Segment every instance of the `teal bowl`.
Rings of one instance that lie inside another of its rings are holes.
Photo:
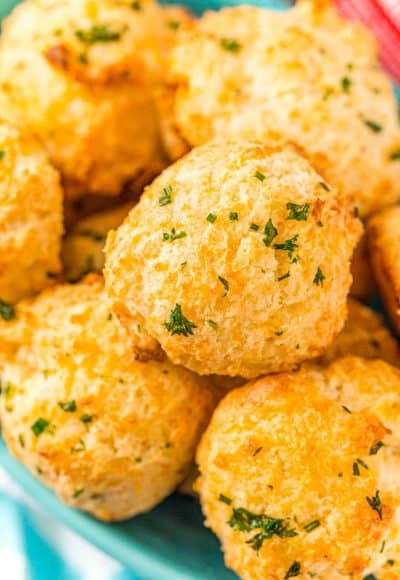
[[[0,437],[0,464],[21,487],[27,495],[47,513],[52,515],[84,538],[127,567],[141,580],[233,580],[237,577],[224,566],[223,559],[218,540],[203,524],[203,518],[198,502],[188,497],[174,494],[154,510],[124,523],[108,524],[101,523],[84,514],[63,505],[56,496],[31,475],[24,467],[11,457]],[[194,12],[199,14],[207,8],[216,9],[223,5],[233,5],[243,3],[238,0],[231,0],[227,2],[195,0],[174,0],[186,5]],[[0,0],[0,19],[7,15],[19,1],[13,0]],[[290,2],[280,1],[256,1],[252,4],[258,4],[278,9],[284,8]]]

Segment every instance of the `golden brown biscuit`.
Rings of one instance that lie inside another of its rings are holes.
[[[385,210],[370,219],[367,225],[367,231],[371,261],[375,277],[384,303],[396,331],[400,336],[400,206],[396,206]]]
[[[381,359],[395,366],[400,366],[400,354],[399,345],[397,341],[389,332],[380,316],[371,309],[350,298],[348,301],[348,316],[345,326],[337,338],[331,345],[321,360],[324,364],[330,363],[338,358],[348,355],[363,357],[367,359]]]
[[[0,316],[11,316],[12,309],[4,306],[4,302],[14,303],[24,297],[31,295],[52,284],[60,273],[60,250],[62,231],[62,191],[58,173],[50,163],[44,150],[38,140],[23,130],[12,127],[0,120],[0,312]]]
[[[42,139],[52,160],[62,173],[68,197],[72,198],[86,194],[118,195],[126,183],[141,178],[141,174],[163,164],[157,117],[152,92],[154,79],[160,75],[159,35],[162,20],[160,10],[152,0],[142,0],[136,3],[125,0],[87,0],[75,1],[25,0],[5,21],[0,44],[0,103],[3,110],[34,130]]]
[[[38,299],[18,304],[16,321],[0,322],[1,368],[2,384],[1,413],[3,434],[11,452],[67,503],[106,521],[124,519],[150,509],[171,493],[190,471],[196,445],[212,411],[216,398],[207,381],[167,361],[142,363],[133,360],[124,331],[110,313],[104,294],[102,279],[93,275],[80,284],[60,286],[45,292]]]
[[[360,234],[361,225],[346,202],[337,198],[336,191],[328,186],[306,161],[291,148],[276,148],[248,142],[234,143],[214,142],[197,148],[162,173],[145,191],[140,201],[119,229],[108,236],[105,273],[114,311],[129,329],[140,320],[142,335],[133,334],[133,347],[139,355],[153,356],[152,351],[159,344],[173,361],[199,373],[249,377],[291,368],[299,362],[322,354],[342,328],[346,315],[346,300],[351,281],[349,269],[350,257]]]
[[[353,281],[350,292],[351,296],[360,300],[367,302],[374,297],[377,292],[376,284],[374,278],[372,270],[366,234],[364,234],[355,249],[352,259],[351,270]]]
[[[176,89],[171,108],[180,137],[192,146],[201,144],[215,137],[287,141],[297,144],[322,176],[345,194],[351,194],[363,217],[399,199],[400,163],[400,131],[397,119],[397,107],[390,80],[379,68],[377,46],[371,34],[360,25],[341,19],[329,3],[303,1],[289,11],[279,12],[248,6],[226,8],[217,12],[208,12],[183,34],[169,61],[169,84]]]
[[[62,250],[62,258],[64,269],[64,278],[70,282],[76,282],[89,272],[96,272],[100,273],[103,269],[105,256],[103,250],[108,232],[113,228],[117,228],[122,222],[132,208],[132,204],[128,203],[109,210],[94,214],[79,221],[75,226],[68,234],[64,240]]]
[[[400,573],[398,519],[400,515],[399,500],[400,452],[400,371],[383,362],[347,357],[324,369],[310,364],[298,372],[264,377],[228,394],[219,405],[201,442],[197,456],[201,474],[197,485],[207,522],[222,542],[226,564],[245,580],[278,580],[295,576],[306,579],[310,577],[333,580],[341,578],[396,579]]]

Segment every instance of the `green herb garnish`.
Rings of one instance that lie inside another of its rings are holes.
[[[400,148],[396,150],[392,151],[389,157],[390,160],[395,161],[400,160]]]
[[[329,186],[324,182],[319,182],[319,184],[325,191],[329,192],[330,190]]]
[[[254,223],[250,224],[250,229],[254,231],[258,231],[260,227],[260,226]]]
[[[286,218],[287,220],[306,221],[308,218],[310,206],[308,203],[302,204],[289,203],[286,204],[286,208],[289,212]]]
[[[290,272],[288,271],[287,273],[277,278],[279,279],[276,280],[281,281],[290,277]]]
[[[172,200],[171,199],[172,188],[171,186],[167,186],[161,190],[161,194],[159,198],[159,204],[160,206],[164,206],[170,204]]]
[[[382,521],[382,505],[381,500],[379,496],[379,490],[377,490],[375,496],[371,497],[366,496],[366,499],[371,508],[378,513],[380,521],[381,519]]]
[[[5,154],[5,151],[4,150],[0,150],[0,161],[4,158]]]
[[[71,496],[75,499],[77,498],[84,493],[84,488],[80,488],[82,489],[77,489],[73,492],[73,496]]]
[[[112,42],[119,41],[121,37],[121,33],[119,32],[109,30],[106,25],[94,25],[91,29],[87,30],[77,30],[75,34],[78,40],[85,44],[91,45],[98,43],[108,43]]]
[[[314,520],[304,526],[304,530],[308,533],[310,533],[321,525],[319,520]]]
[[[275,536],[282,538],[287,538],[299,535],[296,530],[290,527],[288,519],[271,517],[265,514],[255,514],[244,508],[232,508],[232,514],[227,523],[234,529],[243,532],[249,532],[257,529],[261,530],[246,542],[257,552],[262,546],[264,541]]]
[[[220,494],[219,497],[219,501],[228,505],[230,505],[232,504],[232,500],[228,497],[223,494]]]
[[[254,175],[258,180],[262,182],[263,181],[265,180],[266,176],[262,173],[259,171],[257,169]]]
[[[240,43],[234,39],[228,38],[222,38],[221,41],[221,47],[230,52],[236,53],[240,51],[241,47]]]
[[[238,221],[238,212],[230,212],[229,217],[230,221]]]
[[[216,221],[217,217],[215,214],[211,213],[209,213],[206,219],[207,219],[207,221],[213,224]]]
[[[320,267],[319,266],[314,277],[313,282],[315,285],[319,286],[323,286],[323,281],[325,280],[325,276],[322,271]]]
[[[40,418],[39,418],[32,424],[31,429],[36,437],[38,437],[47,430],[48,430],[50,423],[46,419]]]
[[[193,334],[193,329],[198,327],[193,323],[185,317],[181,309],[181,305],[177,303],[173,309],[172,309],[168,318],[164,323],[165,326],[169,332],[173,335],[182,335],[186,337]]]
[[[93,416],[88,414],[84,414],[80,417],[80,421],[85,424],[92,422],[93,418]]]
[[[360,472],[359,467],[356,461],[355,463],[354,461],[353,465],[352,472],[354,476],[360,476]]]
[[[296,577],[300,575],[301,571],[301,565],[298,561],[294,561],[286,573],[286,574],[284,578],[286,580],[292,577]]]
[[[76,401],[74,400],[70,400],[72,401],[64,402],[59,402],[58,404],[61,409],[66,412],[75,412],[77,409]]]
[[[208,319],[207,322],[211,328],[214,328],[212,329],[217,330],[218,326],[218,325],[214,320],[210,319]]]
[[[297,234],[292,238],[287,240],[282,243],[277,243],[273,245],[274,250],[287,251],[288,253],[289,259],[290,257],[291,259],[294,252],[298,247],[297,241],[298,239],[298,234]]]
[[[173,228],[172,228],[170,233],[166,233],[164,232],[162,236],[163,241],[167,241],[172,242],[178,239],[179,239],[183,238],[187,236],[186,232],[182,230],[183,231],[178,232]]]
[[[377,133],[381,132],[383,128],[380,124],[372,120],[367,119],[363,118],[363,121],[366,126],[374,132]]]
[[[381,441],[379,441],[371,447],[369,453],[369,455],[376,455],[379,451],[384,445],[385,444]]]
[[[218,276],[218,279],[222,284],[224,288],[224,292],[223,296],[225,297],[227,294],[229,290],[229,283],[227,280],[220,276]]]
[[[269,247],[271,244],[273,240],[278,234],[278,232],[273,223],[271,219],[269,219],[265,226],[264,231],[264,235],[263,242],[265,246]]]
[[[348,413],[351,414],[353,413],[351,411],[347,406],[343,405],[342,405],[343,410]]]
[[[0,314],[1,318],[6,321],[10,321],[16,318],[16,311],[14,306],[0,300]]]
[[[341,83],[342,88],[343,92],[348,93],[350,92],[352,82],[350,78],[346,76],[342,78]]]

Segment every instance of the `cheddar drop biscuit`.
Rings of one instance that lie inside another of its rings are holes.
[[[113,310],[130,332],[134,349],[139,357],[158,357],[160,346],[172,361],[198,373],[250,377],[291,368],[302,361],[322,354],[342,328],[346,315],[346,297],[351,283],[350,258],[362,227],[347,203],[314,170],[307,161],[292,149],[245,142],[238,143],[214,142],[197,148],[162,173],[144,193],[140,201],[117,231],[108,235],[105,272],[108,292],[113,304]],[[141,325],[141,334],[134,332],[137,322]]]
[[[2,356],[0,371],[2,380],[1,417],[3,436],[12,453],[68,504],[90,513],[101,520],[122,520],[150,509],[171,493],[190,471],[196,445],[216,402],[215,396],[206,381],[167,361],[142,363],[133,360],[125,333],[111,314],[105,297],[101,278],[93,275],[80,284],[60,286],[45,292],[35,300],[22,302],[17,307],[15,321],[0,321],[0,341]]]

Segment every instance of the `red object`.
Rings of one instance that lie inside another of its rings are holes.
[[[357,20],[365,24],[376,36],[380,44],[380,51],[382,64],[396,81],[400,85],[400,0],[335,0],[337,8],[342,15],[351,19]]]

